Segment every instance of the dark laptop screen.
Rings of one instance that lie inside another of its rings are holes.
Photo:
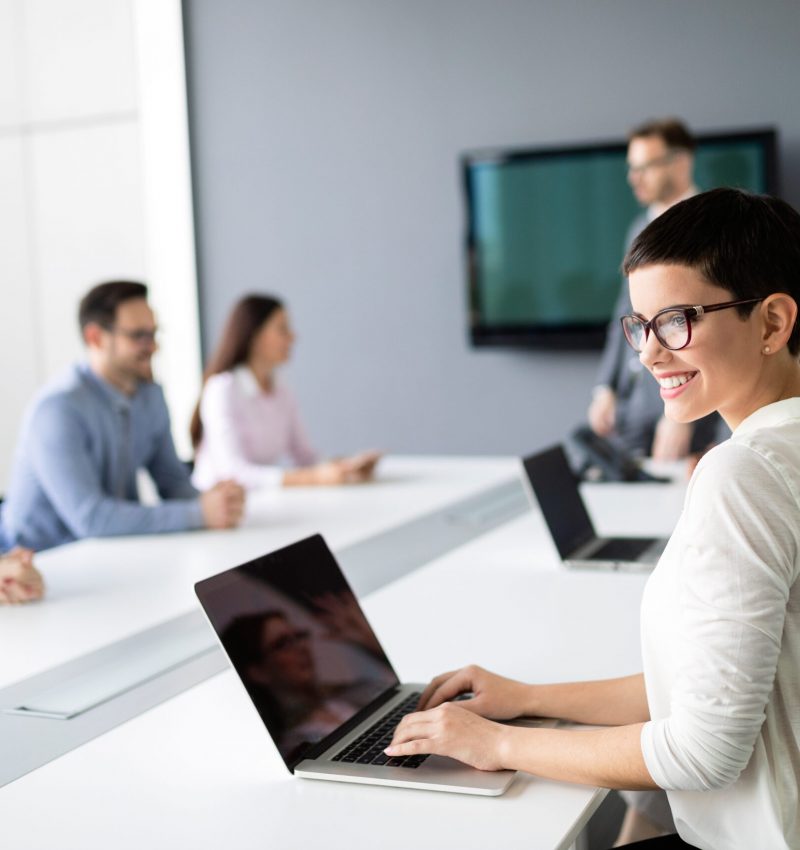
[[[293,767],[310,747],[319,742],[399,681],[337,563],[321,536],[317,535],[198,583],[194,588],[231,661],[287,765]]]
[[[547,525],[562,559],[570,557],[577,548],[589,542],[596,536],[593,525],[580,495],[577,480],[570,467],[562,447],[560,445],[523,459],[525,472],[542,511]]]

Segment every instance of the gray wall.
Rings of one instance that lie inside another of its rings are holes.
[[[744,0],[526,0],[185,0],[185,9],[204,345],[212,345],[228,307],[239,295],[258,288],[285,296],[300,337],[288,371],[316,443],[327,453],[374,445],[398,452],[519,453],[553,440],[584,416],[596,356],[473,349],[467,343],[461,247],[463,224],[457,157],[464,150],[483,146],[541,144],[619,137],[642,118],[677,113],[697,131],[774,124],[780,129],[784,196],[797,205],[800,200],[800,3]]]

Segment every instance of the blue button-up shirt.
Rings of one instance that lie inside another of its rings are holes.
[[[191,485],[187,468],[177,457],[171,435],[169,416],[161,388],[155,383],[142,383],[132,397],[124,395],[93,373],[87,364],[77,365],[41,392],[25,415],[16,451],[9,490],[2,512],[2,529],[7,543],[40,550],[85,537],[180,531],[204,525],[197,490]],[[138,499],[136,474],[139,467],[148,470],[163,501],[156,506],[143,506]]]

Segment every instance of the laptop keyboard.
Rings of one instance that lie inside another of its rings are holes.
[[[429,755],[417,755],[401,757],[389,757],[383,751],[391,742],[396,727],[404,716],[415,711],[421,694],[417,692],[412,694],[380,719],[346,747],[335,755],[331,760],[346,763],[367,764],[394,767],[417,768]]]
[[[590,555],[592,560],[613,559],[630,560],[634,559],[645,551],[653,544],[653,540],[649,539],[611,539]]]

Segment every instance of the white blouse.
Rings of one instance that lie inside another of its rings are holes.
[[[203,425],[203,436],[196,453],[193,482],[198,489],[206,489],[223,479],[234,479],[248,489],[281,486],[283,475],[283,466],[288,461],[297,466],[307,466],[316,462],[317,456],[310,444],[301,420],[294,397],[287,387],[277,383],[269,393],[263,390],[248,367],[243,365],[230,371],[214,375],[206,381],[200,403],[200,413]]]
[[[694,472],[676,530],[646,587],[641,611],[644,672],[651,719],[643,728],[641,741],[646,765],[656,783],[667,791],[672,813],[682,839],[701,848],[738,850],[800,848],[800,584],[796,580],[800,571],[800,397],[765,405],[741,423],[730,439],[707,454]]]

